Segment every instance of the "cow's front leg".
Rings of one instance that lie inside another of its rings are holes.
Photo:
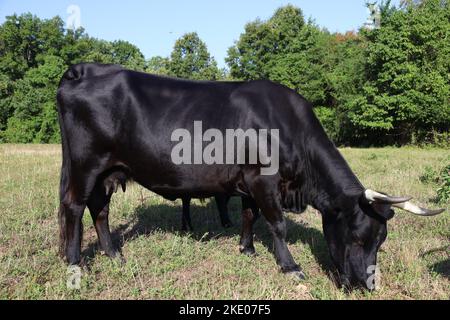
[[[305,277],[299,265],[296,264],[288,248],[286,241],[286,235],[287,231],[285,218],[283,217],[278,186],[278,180],[273,177],[267,177],[259,176],[254,178],[250,181],[251,185],[251,192],[256,204],[260,209],[267,222],[270,231],[273,237],[274,245],[274,251],[277,263],[280,267],[282,272],[291,275],[298,280],[303,280]]]
[[[284,217],[278,215],[278,213],[274,213],[276,217],[270,216],[272,214],[269,213],[268,225],[271,232],[274,240],[275,254],[278,265],[281,267],[281,272],[289,274],[301,280],[305,279],[305,276],[301,269],[299,265],[296,264],[288,248],[285,240],[286,236],[286,223]],[[273,220],[270,218],[275,218]]]
[[[253,226],[259,216],[259,210],[256,205],[253,199],[246,197],[242,197],[242,229],[241,233],[240,246],[239,248],[241,253],[248,255],[255,255],[256,253],[253,242]]]

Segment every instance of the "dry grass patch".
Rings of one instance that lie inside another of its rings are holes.
[[[450,236],[448,211],[440,216],[427,219],[417,217],[398,211],[395,218],[389,223],[389,236],[379,255],[379,263],[382,274],[381,290],[373,293],[355,291],[347,295],[332,282],[333,270],[321,230],[321,217],[315,210],[309,209],[302,215],[288,214],[288,244],[295,258],[302,266],[308,277],[303,283],[297,284],[279,272],[273,256],[271,238],[262,219],[256,223],[255,245],[259,256],[251,258],[239,254],[238,248],[240,216],[240,202],[236,199],[229,204],[235,227],[223,231],[214,203],[194,201],[192,214],[195,231],[191,234],[179,233],[181,218],[180,201],[169,202],[136,185],[130,185],[125,194],[119,193],[112,198],[111,223],[114,239],[121,244],[126,263],[111,260],[97,252],[96,235],[88,213],[84,216],[85,229],[83,247],[84,267],[80,290],[67,290],[66,285],[66,265],[57,257],[57,221],[60,145],[0,145],[0,299],[260,299],[450,299]],[[398,195],[407,194],[415,197],[422,205],[437,207],[433,200],[436,195],[435,185],[420,183],[420,177],[428,167],[438,170],[450,162],[449,150],[408,148],[364,149],[345,148],[341,151],[365,186]]]

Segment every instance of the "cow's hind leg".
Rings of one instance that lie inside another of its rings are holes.
[[[98,237],[101,249],[104,251],[107,256],[112,257],[116,257],[120,256],[119,251],[115,248],[113,244],[109,226],[109,206],[111,197],[114,190],[111,188],[106,188],[102,180],[97,182],[89,198],[87,205],[89,209]]]
[[[240,246],[239,248],[241,253],[248,255],[255,255],[256,253],[253,242],[253,226],[259,216],[259,210],[254,200],[248,197],[242,197],[242,229],[241,233]]]
[[[86,206],[85,202],[79,199],[72,199],[71,196],[66,194],[61,202],[59,212],[60,236],[60,255],[66,258],[68,264],[75,265],[80,263],[80,253],[82,234],[82,217]]]
[[[102,159],[92,160],[90,162],[86,161],[77,165],[70,165],[67,156],[64,156],[61,178],[60,189],[60,204],[59,215],[60,237],[60,254],[66,257],[67,262],[71,265],[79,264],[81,260],[80,256],[82,235],[82,218],[90,195],[96,184],[97,178],[102,171],[103,163]],[[85,165],[89,162],[89,166]]]
[[[83,179],[84,175],[80,175],[77,177],[72,179],[64,178],[64,173],[61,184],[59,218],[60,234],[60,254],[66,258],[68,264],[75,265],[80,263],[80,255],[82,235],[82,219],[89,195],[92,188],[95,183],[95,178],[91,178]]]

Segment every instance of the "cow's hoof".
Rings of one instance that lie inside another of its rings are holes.
[[[240,250],[240,252],[245,255],[252,257],[257,256],[257,255],[256,251],[254,247],[242,247],[241,245]]]
[[[193,233],[194,230],[193,230],[192,226],[182,226],[181,228],[181,232],[187,234]]]
[[[121,254],[118,255],[111,259],[116,262],[116,263],[120,265],[124,265],[126,264],[126,260],[124,256]]]
[[[105,252],[104,254],[110,258],[114,261],[120,264],[125,264],[126,262],[125,258],[124,257],[121,253],[120,251],[113,251],[109,252]]]
[[[306,279],[306,275],[302,271],[296,270],[298,271],[292,271],[284,273],[295,281],[298,282],[302,281]]]

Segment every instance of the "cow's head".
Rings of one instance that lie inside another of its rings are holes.
[[[374,273],[376,269],[377,257],[377,252],[387,236],[387,223],[394,215],[393,207],[397,207],[415,214],[425,216],[434,216],[445,210],[431,210],[419,207],[410,202],[411,197],[394,197],[367,189],[361,196],[349,197],[337,207],[323,216],[323,225],[325,237],[327,241],[332,259],[338,270],[340,283],[346,288],[360,287],[374,289]]]

